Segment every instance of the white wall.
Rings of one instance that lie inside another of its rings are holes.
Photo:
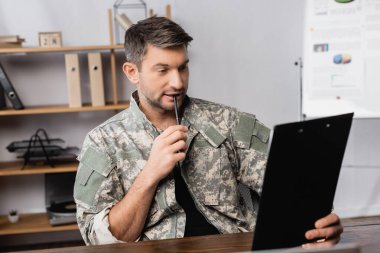
[[[191,73],[189,95],[215,101],[234,106],[257,115],[259,119],[272,128],[274,124],[299,120],[299,70],[293,64],[302,54],[304,1],[300,0],[274,1],[226,0],[205,0],[157,1],[147,1],[149,8],[154,8],[159,15],[164,15],[164,3],[172,3],[172,19],[181,24],[194,38],[190,48],[190,69]],[[7,0],[0,0],[0,34],[18,34],[27,39],[26,46],[37,46],[37,33],[41,31],[62,31],[64,45],[108,44],[109,40],[107,26],[107,9],[112,7],[113,1],[85,0],[80,1],[36,0],[23,1]],[[377,192],[380,188],[379,128],[379,120],[355,120],[336,196],[335,211],[344,216],[354,216],[370,214],[380,214],[380,198]],[[62,55],[47,55],[10,56],[0,58],[26,105],[60,103],[67,101],[64,68]],[[113,114],[104,112],[53,115],[0,117],[0,160],[13,160],[15,156],[4,149],[11,141],[29,137],[40,126],[46,127],[51,136],[64,138],[68,144],[80,146],[86,132]],[[35,212],[44,210],[44,201],[43,176],[0,178],[1,189],[0,194],[1,204],[0,213],[6,213],[9,208],[17,208],[22,211]],[[131,87],[125,84],[119,89],[124,98],[129,98]],[[119,72],[119,83],[126,83]],[[83,86],[89,85],[86,77]],[[122,54],[120,57],[118,65],[122,63]]]

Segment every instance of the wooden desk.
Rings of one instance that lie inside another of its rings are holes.
[[[368,217],[362,218],[346,219],[342,221],[344,228],[344,232],[342,236],[342,242],[354,242],[362,246],[362,253],[380,253],[380,216],[375,217]]]
[[[44,253],[96,253],[100,252],[119,253],[139,252],[140,253],[151,253],[155,252],[166,253],[185,252],[190,253],[195,252],[199,253],[206,252],[216,252],[220,253],[229,252],[250,251],[251,247],[253,233],[239,233],[241,234],[218,235],[191,237],[180,239],[175,239],[155,241],[149,241],[133,243],[116,244],[96,246],[86,246],[30,251],[27,252]],[[380,217],[375,218],[353,219],[342,221],[345,227],[345,231],[342,236],[342,242],[354,242],[362,245],[362,253],[374,253],[380,252]]]

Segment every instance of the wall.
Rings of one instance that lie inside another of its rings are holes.
[[[182,24],[195,39],[190,48],[191,85],[189,91],[191,95],[231,105],[246,111],[256,114],[259,119],[271,127],[280,123],[299,120],[300,108],[299,100],[300,71],[294,64],[303,54],[303,39],[305,2],[301,0],[281,1],[217,1],[207,0],[194,2],[190,1],[173,1],[174,19]],[[344,159],[334,205],[334,211],[343,217],[363,216],[380,214],[380,158],[380,119],[355,119],[353,124]]]
[[[189,95],[227,104],[255,114],[263,122],[272,128],[275,124],[299,120],[299,69],[294,64],[302,54],[304,0],[273,1],[223,0],[207,0],[155,1],[147,1],[149,8],[154,8],[159,15],[164,15],[164,3],[172,3],[172,18],[181,24],[194,38],[190,48],[190,82]],[[64,44],[70,45],[108,44],[109,40],[107,25],[107,9],[112,7],[113,1],[84,0],[80,1],[36,0],[22,1],[0,0],[0,34],[19,34],[27,40],[26,46],[37,46],[37,32],[42,31],[62,31]],[[336,212],[346,217],[380,213],[380,197],[376,193],[380,188],[379,159],[377,155],[379,149],[378,120],[355,120],[337,192],[335,207]],[[28,56],[9,56],[0,60],[9,70],[10,75],[26,105],[48,103],[63,103],[67,100],[62,55]],[[53,115],[0,117],[0,160],[14,160],[15,156],[5,150],[6,145],[13,140],[27,138],[39,127],[45,127],[52,137],[63,137],[69,145],[81,145],[85,133],[111,115],[110,111]],[[29,212],[44,211],[44,180],[42,175],[31,177],[20,177],[0,178],[1,191],[0,196],[1,201],[0,213],[6,213],[10,207]],[[119,72],[119,83],[124,83],[120,89],[123,98],[128,98],[132,89]],[[117,62],[122,63],[122,54]]]

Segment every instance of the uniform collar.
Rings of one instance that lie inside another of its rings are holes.
[[[209,112],[201,109],[193,100],[186,96],[184,103],[184,108],[181,123],[189,128],[188,137],[189,137],[188,142],[199,132],[215,147],[218,147],[224,140],[226,138],[210,120],[212,118]],[[137,91],[132,93],[130,104],[130,109],[136,119],[136,123],[142,125],[144,128],[152,137],[154,139],[160,134],[156,127],[149,121],[144,113],[140,110],[139,105],[139,100],[138,96]]]
[[[226,138],[225,133],[224,135],[222,130],[211,121],[212,116],[208,110],[204,110],[197,105],[193,100],[189,99],[187,104],[185,107],[183,116],[184,118],[195,132],[199,132],[211,145],[215,147],[219,147],[221,143],[223,143]]]
[[[154,140],[159,134],[159,132],[155,126],[149,121],[144,113],[140,110],[139,105],[139,99],[137,91],[134,91],[131,96],[130,103],[130,110],[134,116],[136,123],[144,127],[144,128],[151,136]]]

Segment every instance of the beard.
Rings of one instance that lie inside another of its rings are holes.
[[[174,103],[166,104],[164,104],[163,99],[166,95],[162,94],[157,98],[149,95],[151,94],[146,94],[145,92],[141,92],[140,103],[141,101],[141,99],[145,101],[148,106],[152,109],[156,111],[159,111],[163,113],[170,113],[174,111]],[[183,98],[186,96],[186,92],[182,92],[180,96],[177,96],[178,106],[181,107],[182,105]]]
[[[157,109],[164,112],[169,112],[174,110],[174,105],[172,106],[166,106],[162,103],[161,99],[152,99],[148,97],[145,97],[146,100],[150,107],[153,108]],[[162,97],[163,96],[159,97],[162,98]]]

